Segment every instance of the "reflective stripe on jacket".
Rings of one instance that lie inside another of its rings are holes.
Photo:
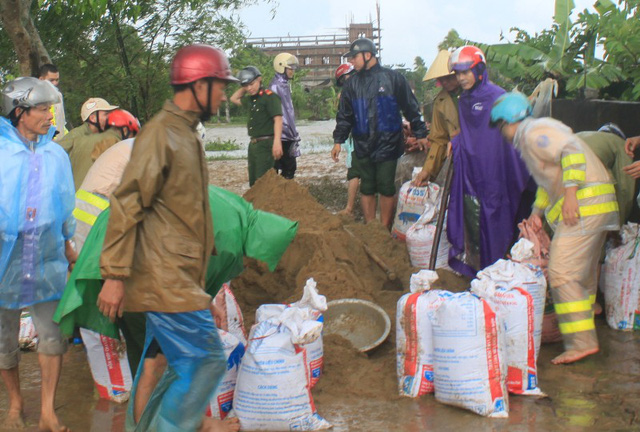
[[[529,118],[522,122],[515,135],[514,145],[521,153],[524,161],[539,186],[534,207],[545,212],[546,218],[551,227],[556,231],[556,235],[581,235],[619,229],[618,208],[614,186],[606,169],[599,159],[585,143],[572,133],[570,128],[558,121],[550,118],[533,119]],[[580,220],[577,225],[570,227],[563,224],[562,211],[565,188],[578,186],[577,196],[579,205]]]
[[[76,219],[76,232],[74,237],[78,252],[80,252],[88,235],[98,216],[101,212],[109,207],[109,201],[106,199],[82,189],[76,192],[76,206],[72,214]]]

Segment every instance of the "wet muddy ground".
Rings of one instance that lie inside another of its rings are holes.
[[[549,360],[561,352],[561,344],[543,345],[538,365],[540,388],[549,396],[544,398],[510,396],[510,414],[508,419],[487,419],[464,410],[439,404],[431,395],[415,400],[397,397],[393,394],[359,398],[350,392],[333,389],[330,395],[314,390],[318,412],[334,425],[334,431],[471,431],[475,432],[494,431],[627,431],[640,430],[640,336],[636,333],[622,333],[609,328],[601,317],[596,319],[602,352],[574,365],[552,366]],[[72,346],[65,356],[56,405],[58,415],[75,432],[123,432],[126,406],[99,400],[93,384],[83,346]],[[346,201],[346,169],[343,162],[336,164],[328,158],[330,144],[316,153],[305,153],[299,160],[298,181],[306,186],[319,201],[334,212],[343,208]],[[25,352],[21,364],[21,382],[26,404],[27,432],[36,431],[40,399],[40,386],[37,353]],[[248,189],[246,159],[209,162],[211,182],[241,195]],[[393,362],[378,362],[384,365],[365,379],[373,381],[396,375]],[[395,346],[389,340],[369,355],[374,359],[395,357]],[[4,418],[9,403],[4,389],[0,393],[0,418]],[[325,370],[328,379],[331,368]]]
[[[388,400],[336,395],[330,401],[323,398],[316,403],[319,413],[332,423],[335,431],[472,431],[476,432],[493,431],[527,432],[540,431],[625,431],[640,430],[640,345],[638,334],[620,332],[609,329],[600,317],[597,321],[601,352],[575,365],[554,366],[549,363],[551,358],[561,352],[561,344],[543,345],[538,365],[541,389],[549,395],[545,398],[510,396],[510,414],[508,419],[497,420],[484,418],[463,410],[439,404],[431,395],[415,400],[403,398]],[[59,416],[75,431],[114,432],[123,430],[125,406],[98,400],[82,346],[75,346],[65,355],[62,376],[56,405]],[[28,432],[36,431],[39,402],[39,373],[36,353],[24,353],[21,364],[21,381],[26,403]],[[394,347],[388,342],[371,356],[393,355]],[[7,407],[6,393],[0,394],[0,416],[4,417]],[[395,374],[395,369],[380,370],[378,374]]]

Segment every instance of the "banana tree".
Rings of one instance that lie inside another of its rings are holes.
[[[554,22],[551,29],[531,36],[526,32],[516,28],[511,30],[517,32],[514,42],[483,46],[490,66],[525,89],[531,88],[544,78],[551,77],[563,83],[566,92],[573,93],[580,89],[588,88],[601,89],[623,79],[624,75],[619,66],[603,60],[598,60],[595,56],[596,45],[601,43],[599,28],[602,16],[619,10],[610,0],[598,0],[596,7],[598,13],[594,14],[585,11],[580,14],[578,22],[574,24],[570,19],[575,5],[573,0],[556,0],[555,5]]]

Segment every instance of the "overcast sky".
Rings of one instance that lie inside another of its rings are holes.
[[[501,31],[510,38],[514,36],[508,32],[511,27],[520,27],[532,34],[551,27],[553,19],[555,0],[380,0],[383,58],[385,64],[405,64],[411,67],[416,56],[422,56],[429,65],[437,52],[437,46],[452,28],[456,29],[462,38],[487,43],[498,43]],[[349,22],[368,22],[372,17],[375,21],[375,0],[278,0],[275,17],[271,19],[272,4],[263,4],[247,7],[240,11],[240,17],[247,27],[251,37],[300,36],[340,32]],[[588,8],[592,11],[595,0],[574,0],[576,7],[573,14]]]

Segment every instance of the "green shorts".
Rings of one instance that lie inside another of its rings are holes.
[[[357,168],[354,163],[355,153],[355,151],[352,151],[351,156],[351,165],[347,170],[347,180],[351,180],[355,178],[360,178],[360,173],[359,173]]]
[[[364,195],[374,195],[377,193],[381,195],[390,197],[396,195],[395,180],[395,175],[397,160],[378,162],[373,162],[369,157],[361,158],[357,157],[354,152],[352,163],[352,167],[356,169],[360,177],[360,192]]]

